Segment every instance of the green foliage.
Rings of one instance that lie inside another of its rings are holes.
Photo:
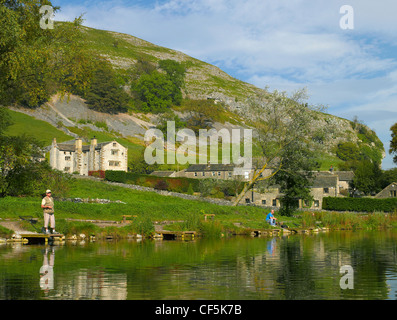
[[[394,158],[393,159],[394,163],[397,164],[397,123],[396,123],[390,128],[391,132],[391,136],[392,138],[390,142],[390,146],[389,153],[391,154],[395,154]]]
[[[369,212],[393,212],[397,210],[397,199],[393,198],[387,199],[359,198],[347,198],[331,197],[327,197],[323,199],[323,209],[327,210],[344,211]]]
[[[161,116],[159,120],[159,124],[157,125],[157,129],[161,130],[164,136],[165,141],[167,138],[167,122],[170,121],[174,121],[175,127],[175,132],[186,127],[186,122],[182,121],[179,117],[178,115],[171,113],[166,113]]]
[[[372,162],[368,160],[364,160],[357,163],[357,165],[354,171],[355,175],[352,182],[351,187],[352,187],[362,192],[367,195],[373,194],[378,192],[382,189],[380,184],[381,180],[382,172],[378,164]]]
[[[286,216],[291,216],[294,211],[299,207],[299,199],[309,202],[313,200],[310,187],[313,170],[317,168],[317,163],[314,159],[314,152],[308,149],[303,147],[299,141],[296,142],[283,149],[280,154],[282,159],[281,164],[281,170],[275,175],[274,180],[280,187],[280,192],[284,194],[281,199],[281,203],[280,214]]]
[[[165,60],[161,60],[159,63],[159,67],[166,72],[168,76],[172,81],[175,85],[179,89],[183,87],[184,85],[184,81],[185,77],[186,69],[182,64],[174,60],[167,59]]]
[[[163,113],[170,109],[174,105],[180,105],[182,101],[182,94],[181,89],[184,85],[185,69],[180,63],[172,60],[159,61],[159,67],[165,71],[165,74],[153,69],[152,65],[148,61],[141,60],[131,74],[132,81],[131,90],[135,93],[136,99],[135,103],[138,110],[145,112],[158,113]]]
[[[161,73],[155,71],[151,74],[145,74],[141,76],[136,85],[133,89],[136,93],[140,101],[140,109],[145,112],[157,113],[161,113],[165,112],[172,106],[173,100],[172,96],[174,89],[174,85],[171,80],[169,80],[167,76]]]
[[[199,190],[199,179],[182,178],[160,177],[149,175],[129,172],[119,171],[109,171],[111,170],[105,172],[105,179],[109,181],[138,185],[176,192],[188,193],[189,185],[195,191]]]
[[[342,160],[346,161],[355,160],[359,160],[361,159],[360,152],[359,148],[354,143],[350,142],[344,142],[339,144],[336,151],[336,155]]]
[[[54,29],[41,29],[39,25],[41,17],[39,10],[43,4],[52,6],[51,1],[27,0],[2,0],[0,8],[0,23],[2,27],[0,35],[0,75],[0,103],[6,105],[14,103],[22,104],[29,107],[36,107],[48,100],[51,95],[58,91],[67,92],[84,92],[90,81],[94,54],[88,50],[82,39],[80,29],[82,19],[78,18],[72,23],[54,23]],[[55,11],[60,8],[55,7]]]
[[[380,180],[380,185],[381,189],[383,189],[392,183],[397,182],[397,168],[392,169],[383,171]]]
[[[102,61],[98,66],[98,67],[93,74],[93,78],[89,88],[84,96],[90,109],[93,109],[100,112],[111,113],[126,112],[131,99],[127,93],[118,85],[115,73],[109,63]]]

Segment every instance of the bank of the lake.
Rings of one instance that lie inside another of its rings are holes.
[[[271,235],[289,232],[314,232],[324,230],[346,229],[345,230],[392,228],[397,227],[397,213],[387,214],[381,212],[368,214],[328,212],[300,212],[291,217],[277,216],[278,220],[284,227],[271,227],[265,221],[265,216],[269,210],[263,208],[248,206],[240,206],[236,207],[220,205],[198,200],[189,200],[145,191],[133,190],[119,186],[87,179],[74,179],[68,195],[69,198],[92,199],[108,199],[105,203],[89,202],[57,201],[55,211],[57,226],[57,231],[69,236],[83,234],[87,236],[95,235],[97,239],[109,237],[118,238],[127,238],[138,234],[143,236],[150,237],[156,234],[160,230],[166,230],[178,232],[187,231],[196,231],[198,236],[211,237],[225,237],[233,235],[250,235],[256,231],[261,231],[262,235]],[[0,238],[10,238],[14,232],[3,225],[5,221],[18,221],[22,230],[35,231],[34,227],[28,222],[19,218],[29,216],[38,220],[36,227],[41,228],[42,220],[41,197],[10,197],[0,199]],[[275,228],[281,232],[273,232]]]

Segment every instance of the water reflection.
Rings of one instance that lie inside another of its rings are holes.
[[[47,294],[50,290],[54,289],[54,270],[55,252],[55,248],[53,247],[46,247],[44,251],[44,255],[43,264],[41,268],[40,269],[40,288],[46,292]]]
[[[230,300],[251,299],[255,300],[268,299],[396,299],[397,279],[396,232],[336,232],[327,234],[296,236],[273,238],[234,238],[230,239],[187,242],[172,241],[110,242],[61,247],[41,246],[0,246],[0,299],[92,299],[96,300],[183,299],[209,299]],[[354,290],[344,290],[340,288],[340,266],[349,265],[354,268]]]

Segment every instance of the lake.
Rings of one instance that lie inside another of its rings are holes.
[[[199,239],[193,242],[173,241],[127,241],[66,244],[62,246],[47,246],[11,244],[0,246],[0,300],[38,300],[42,299],[61,300],[199,300],[260,300],[269,299],[276,300],[363,299],[397,299],[397,231],[352,231],[342,231],[309,235],[292,235],[287,237],[263,238],[237,237],[211,240]],[[352,289],[341,289],[341,280],[347,274],[349,279],[342,281],[353,285]],[[341,273],[341,266],[350,266],[353,273]]]

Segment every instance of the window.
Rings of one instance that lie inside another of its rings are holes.
[[[197,177],[198,175],[197,171],[196,173],[195,171],[194,176]]]
[[[109,161],[109,166],[113,166],[116,167],[120,166],[120,162],[118,161]]]
[[[216,172],[212,172],[212,176],[216,176]]]
[[[65,161],[70,161],[71,159],[71,157],[69,156],[65,156]]]
[[[329,188],[328,187],[324,187],[326,188],[323,188],[323,192],[326,194],[330,193],[329,192]]]
[[[221,172],[218,172],[218,176],[221,176]]]
[[[231,178],[232,176],[232,172],[228,172],[228,177]]]
[[[273,199],[272,202],[272,206],[275,207],[277,206],[277,199]]]
[[[111,155],[118,155],[119,150],[111,150]]]
[[[205,176],[205,172],[202,172],[202,176]]]
[[[397,190],[390,190],[390,197],[397,197]]]
[[[262,205],[266,205],[266,200],[262,200]]]
[[[249,172],[246,171],[245,173],[244,171],[245,179],[249,179]]]
[[[320,205],[319,200],[314,200],[314,207],[319,207]]]
[[[113,147],[116,147],[117,145],[117,143],[113,143]]]
[[[65,167],[64,170],[64,172],[70,172],[70,167]]]
[[[246,204],[249,204],[250,203],[250,199],[248,198],[246,198],[245,201]]]

